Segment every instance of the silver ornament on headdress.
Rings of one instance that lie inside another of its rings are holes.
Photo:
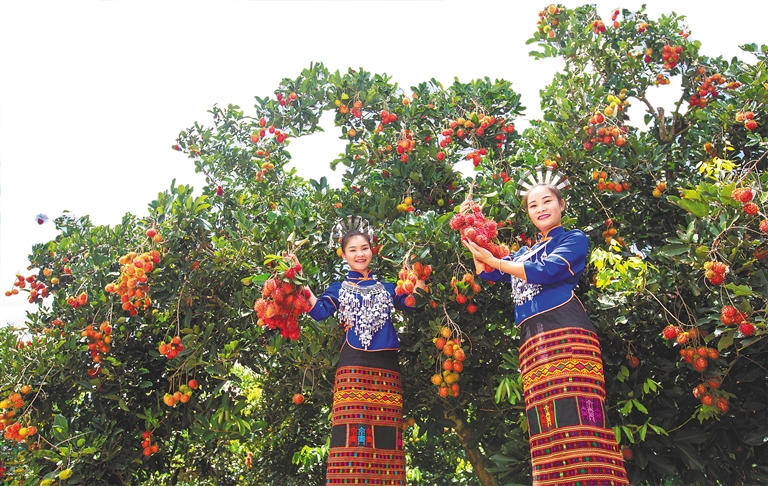
[[[344,235],[353,230],[357,230],[367,235],[372,241],[373,237],[373,229],[367,220],[359,216],[349,216],[345,219],[342,219],[337,222],[332,229],[329,240],[328,248],[333,248],[338,245],[340,240]]]
[[[524,196],[535,186],[540,185],[552,185],[561,190],[569,186],[570,184],[566,176],[560,172],[554,173],[552,167],[547,167],[544,173],[541,168],[537,168],[534,172],[527,170],[518,182],[517,196]]]

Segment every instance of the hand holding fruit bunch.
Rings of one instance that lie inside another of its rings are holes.
[[[451,228],[460,232],[463,244],[472,251],[476,268],[483,269],[488,272],[493,271],[492,267],[488,265],[488,262],[505,257],[510,253],[508,247],[503,244],[498,244],[492,241],[497,235],[497,223],[492,220],[487,220],[483,214],[479,205],[469,198],[462,203],[460,212],[451,219],[450,224]],[[475,243],[472,247],[468,246],[467,242]]]

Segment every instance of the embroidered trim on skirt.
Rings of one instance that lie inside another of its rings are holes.
[[[336,373],[332,415],[332,432],[326,478],[326,484],[360,484],[390,486],[406,485],[405,470],[405,456],[402,440],[402,394],[397,351],[385,351],[369,352],[356,350],[346,345],[342,349],[342,353]]]
[[[535,334],[524,342],[520,349],[520,362],[529,431],[534,486],[625,486],[629,484],[622,455],[605,412],[605,385],[599,340],[594,332],[581,323],[576,326],[549,330]],[[578,301],[564,305],[566,313],[583,314],[579,319],[588,319]]]

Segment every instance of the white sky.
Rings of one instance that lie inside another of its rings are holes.
[[[526,118],[540,117],[538,94],[561,64],[556,60],[534,61],[526,55],[534,47],[524,45],[536,28],[537,13],[548,2],[471,0],[451,1],[256,1],[0,0],[0,324],[21,324],[31,307],[21,295],[5,297],[17,273],[30,274],[26,269],[32,245],[55,238],[53,221],[38,226],[34,216],[41,212],[53,219],[67,209],[78,216],[89,215],[95,224],[116,224],[126,212],[146,216],[148,204],[172,182],[194,185],[198,194],[204,182],[188,158],[170,148],[179,132],[197,122],[210,126],[210,107],[237,104],[252,114],[253,96],[270,96],[282,77],[294,78],[314,60],[341,72],[350,67],[389,75],[405,89],[433,77],[445,85],[484,77],[509,79],[527,107]],[[760,23],[768,9],[763,1],[732,0],[727,2],[651,0],[598,3],[604,20],[615,7],[638,9],[645,2],[651,19],[672,11],[686,14],[693,38],[701,40],[704,55],[754,59],[738,50],[738,44],[767,42]],[[344,148],[328,116],[323,124],[329,133],[293,140],[290,149],[301,175],[317,179],[324,175],[337,187],[341,177],[327,166]],[[588,3],[566,1],[567,8]]]

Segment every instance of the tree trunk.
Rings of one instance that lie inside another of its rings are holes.
[[[470,444],[476,444],[472,429],[459,417],[454,413],[449,413],[447,418],[455,422],[454,429],[465,452],[480,482],[484,486],[500,486],[493,474],[488,471],[488,460],[477,446],[470,446]]]

